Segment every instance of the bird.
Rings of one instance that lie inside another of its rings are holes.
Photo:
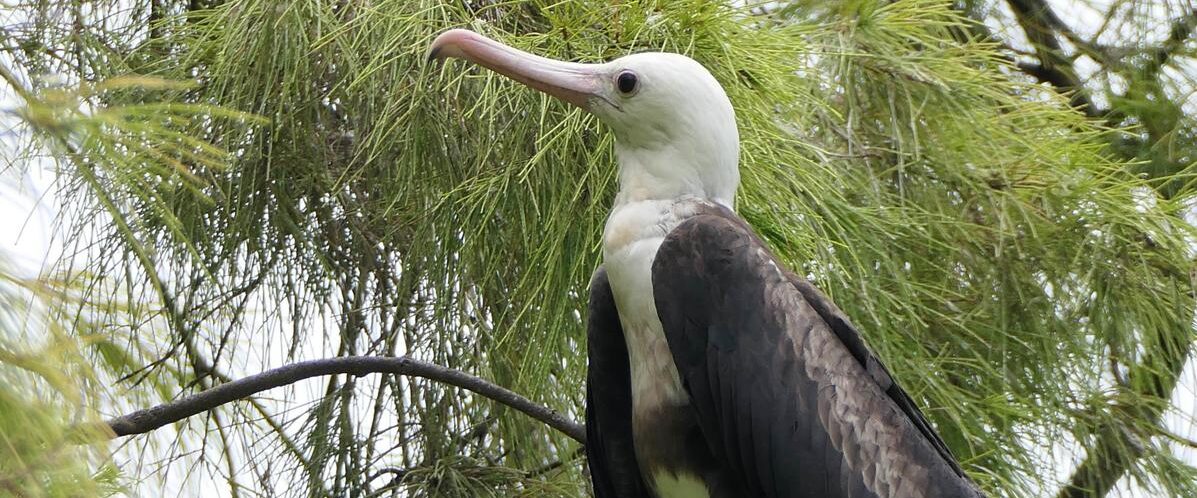
[[[604,63],[566,62],[537,56],[469,30],[451,29],[436,36],[428,50],[429,60],[464,59],[591,113],[613,133],[619,188],[602,234],[602,263],[591,278],[587,321],[586,452],[594,494],[597,498],[971,498],[983,496],[928,420],[869,347],[846,315],[812,283],[787,269],[734,208],[739,179],[739,135],[734,108],[722,86],[704,66],[683,54],[656,52],[632,53]]]

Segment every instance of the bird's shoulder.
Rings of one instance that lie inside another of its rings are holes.
[[[958,476],[965,477],[963,470],[950,450],[907,392],[896,382],[889,371],[868,345],[859,330],[836,304],[809,281],[786,268],[746,221],[724,205],[705,203],[696,207],[693,214],[668,233],[658,250],[653,266],[654,287],[665,284],[670,275],[702,273],[724,285],[743,289],[743,282],[780,282],[793,288],[804,302],[813,309],[842,346],[930,444]],[[762,306],[776,306],[767,301]]]

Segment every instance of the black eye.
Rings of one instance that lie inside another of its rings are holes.
[[[617,86],[620,92],[624,94],[629,94],[633,92],[637,89],[638,81],[637,75],[629,71],[626,71],[619,74],[617,78]]]

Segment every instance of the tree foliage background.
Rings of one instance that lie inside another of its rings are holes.
[[[577,419],[582,419],[585,285],[598,262],[599,233],[616,186],[610,134],[585,114],[476,68],[428,65],[423,53],[435,33],[463,25],[547,57],[595,62],[642,50],[682,51],[704,63],[725,86],[736,108],[743,142],[740,211],[790,264],[834,297],[938,427],[969,473],[994,496],[1104,496],[1124,476],[1156,496],[1197,496],[1197,469],[1176,457],[1177,448],[1195,445],[1161,424],[1194,340],[1192,200],[1194,7],[1174,0],[1049,4],[1031,0],[945,2],[936,0],[727,3],[703,1],[472,1],[76,1],[7,3],[0,43],[0,73],[12,94],[9,172],[48,166],[56,172],[65,256],[37,280],[6,279],[0,291],[20,304],[0,313],[0,494],[27,496],[71,496],[159,490],[276,496],[588,496],[579,444],[497,404],[433,382],[401,377],[331,377],[226,406],[152,435],[74,447],[71,425],[145,406],[298,359],[339,355],[409,355],[489,378]]]

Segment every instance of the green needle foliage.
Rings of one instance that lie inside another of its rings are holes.
[[[48,278],[38,279],[22,278],[10,272],[9,262],[0,257],[0,496],[42,498],[92,496],[111,496],[120,491],[118,469],[107,462],[107,452],[102,444],[87,444],[106,439],[100,432],[76,428],[75,424],[93,420],[97,403],[102,399],[96,395],[97,368],[89,353],[102,350],[106,344],[92,323],[72,323],[63,317],[78,304],[78,289],[66,282]],[[80,340],[75,333],[92,335],[93,341]]]
[[[62,264],[104,282],[89,296],[140,304],[141,321],[120,329],[131,365],[111,375],[130,392],[178,385],[174,396],[295,359],[341,355],[409,355],[481,375],[580,420],[583,400],[586,283],[599,262],[600,232],[616,186],[612,136],[590,116],[488,72],[456,63],[427,64],[424,51],[437,32],[465,26],[546,57],[593,62],[647,49],[686,53],[706,65],[725,87],[736,109],[742,139],[740,211],[790,264],[834,297],[933,421],[972,477],[994,496],[1053,496],[1084,456],[1127,463],[1134,478],[1160,496],[1197,496],[1197,469],[1178,461],[1159,420],[1193,340],[1192,227],[1181,218],[1193,192],[1183,171],[1164,193],[1138,160],[1110,147],[1129,132],[1071,109],[1067,98],[1020,75],[995,42],[948,2],[925,0],[736,5],[705,1],[455,2],[380,0],[374,2],[162,1],[33,2],[12,8],[20,20],[3,30],[8,78],[21,95],[23,121],[57,164],[78,256]],[[433,382],[415,379],[333,377],[318,387],[222,408],[197,424],[180,424],[181,446],[127,448],[123,458],[170,461],[186,453],[233,495],[376,496],[588,496],[583,460],[576,442],[502,406]],[[196,490],[203,478],[145,481],[141,487]],[[66,84],[53,85],[45,74],[65,75]],[[132,463],[122,472],[151,478]]]

